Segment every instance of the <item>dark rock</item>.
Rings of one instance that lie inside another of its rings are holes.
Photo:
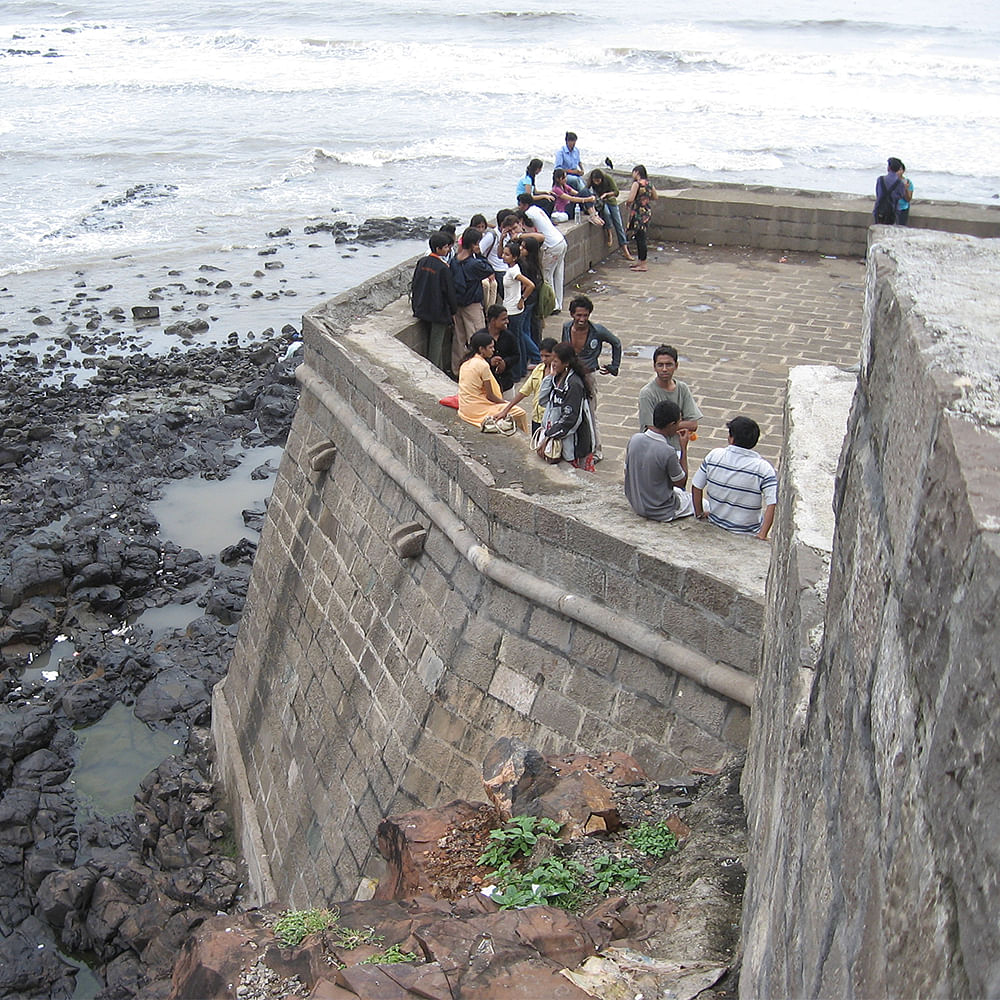
[[[62,928],[69,913],[74,911],[81,912],[87,907],[94,887],[98,879],[98,873],[89,867],[82,867],[69,871],[59,870],[51,873],[43,880],[38,889],[37,896],[39,911],[49,924],[58,929]]]
[[[207,712],[210,699],[210,692],[201,678],[193,676],[181,668],[174,668],[163,671],[147,684],[137,698],[135,708],[136,717],[147,723],[169,721],[184,713],[196,712],[195,723]]]
[[[10,568],[5,581],[0,586],[0,606],[13,609],[32,596],[41,595],[57,595],[63,592],[65,584],[62,561],[49,548],[36,548],[32,543],[24,543],[14,548],[10,558]]]
[[[160,315],[159,307],[146,305],[144,306],[133,306],[131,310],[134,319],[158,319]]]

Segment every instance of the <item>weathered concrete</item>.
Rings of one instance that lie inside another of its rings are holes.
[[[961,236],[878,229],[870,251],[861,375],[850,416],[833,505],[837,519],[820,654],[817,659],[828,523],[815,527],[796,501],[817,483],[793,461],[820,418],[798,416],[791,398],[781,502],[770,581],[764,662],[744,785],[751,839],[743,934],[745,951],[741,996],[994,996],[1000,993],[1000,933],[995,906],[1000,868],[995,832],[1000,815],[1000,754],[994,717],[1000,673],[997,582],[1000,578],[1000,353],[997,349],[995,291],[1000,273],[1000,244]]]

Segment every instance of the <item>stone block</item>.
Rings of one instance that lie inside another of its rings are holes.
[[[537,683],[531,680],[500,662],[492,679],[488,692],[491,696],[508,705],[516,711],[524,715],[528,715],[539,687]]]

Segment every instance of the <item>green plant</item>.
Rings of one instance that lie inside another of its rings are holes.
[[[480,858],[478,863],[498,872],[510,865],[512,859],[529,854],[541,835],[557,835],[562,826],[550,819],[522,815],[511,819],[503,828],[492,830],[489,835],[490,845]]]
[[[608,854],[598,857],[595,861],[593,867],[594,877],[589,887],[596,889],[602,894],[607,894],[613,885],[617,885],[626,891],[634,890],[649,880],[649,876],[645,874],[628,858]]]
[[[383,951],[372,955],[367,958],[362,960],[359,964],[370,964],[375,965],[408,963],[418,961],[418,954],[411,952],[402,950],[400,944],[394,944]]]
[[[571,910],[579,904],[584,886],[585,870],[576,862],[551,857],[541,862],[529,871],[517,874],[508,865],[501,880],[501,891],[491,897],[503,910],[535,905],[551,905]]]
[[[653,824],[645,821],[630,830],[626,839],[629,844],[644,854],[651,857],[660,858],[666,854],[677,849],[677,838],[663,821]]]
[[[331,910],[321,909],[297,910],[287,910],[282,913],[274,925],[274,934],[284,946],[297,946],[307,935],[333,927],[339,918],[339,911],[335,908]]]
[[[347,927],[338,926],[335,930],[335,944],[345,950],[352,950],[365,945],[380,945],[384,940],[384,935],[377,934],[372,926],[358,930]]]

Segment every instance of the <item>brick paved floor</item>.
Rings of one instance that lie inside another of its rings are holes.
[[[780,454],[785,386],[789,367],[801,364],[829,364],[847,368],[858,363],[865,270],[863,260],[757,250],[652,244],[648,272],[633,272],[617,254],[567,288],[563,315],[549,320],[545,334],[557,337],[573,294],[584,292],[595,302],[594,320],[603,324],[623,340],[624,356],[619,377],[600,376],[600,419],[606,459],[598,465],[599,474],[621,478],[625,444],[637,429],[637,392],[652,376],[652,348],[664,342],[676,347],[680,356],[678,377],[687,382],[704,415],[689,454],[691,475],[709,449],[726,445],[725,421],[740,412],[752,417],[762,426],[758,451],[776,465]]]

